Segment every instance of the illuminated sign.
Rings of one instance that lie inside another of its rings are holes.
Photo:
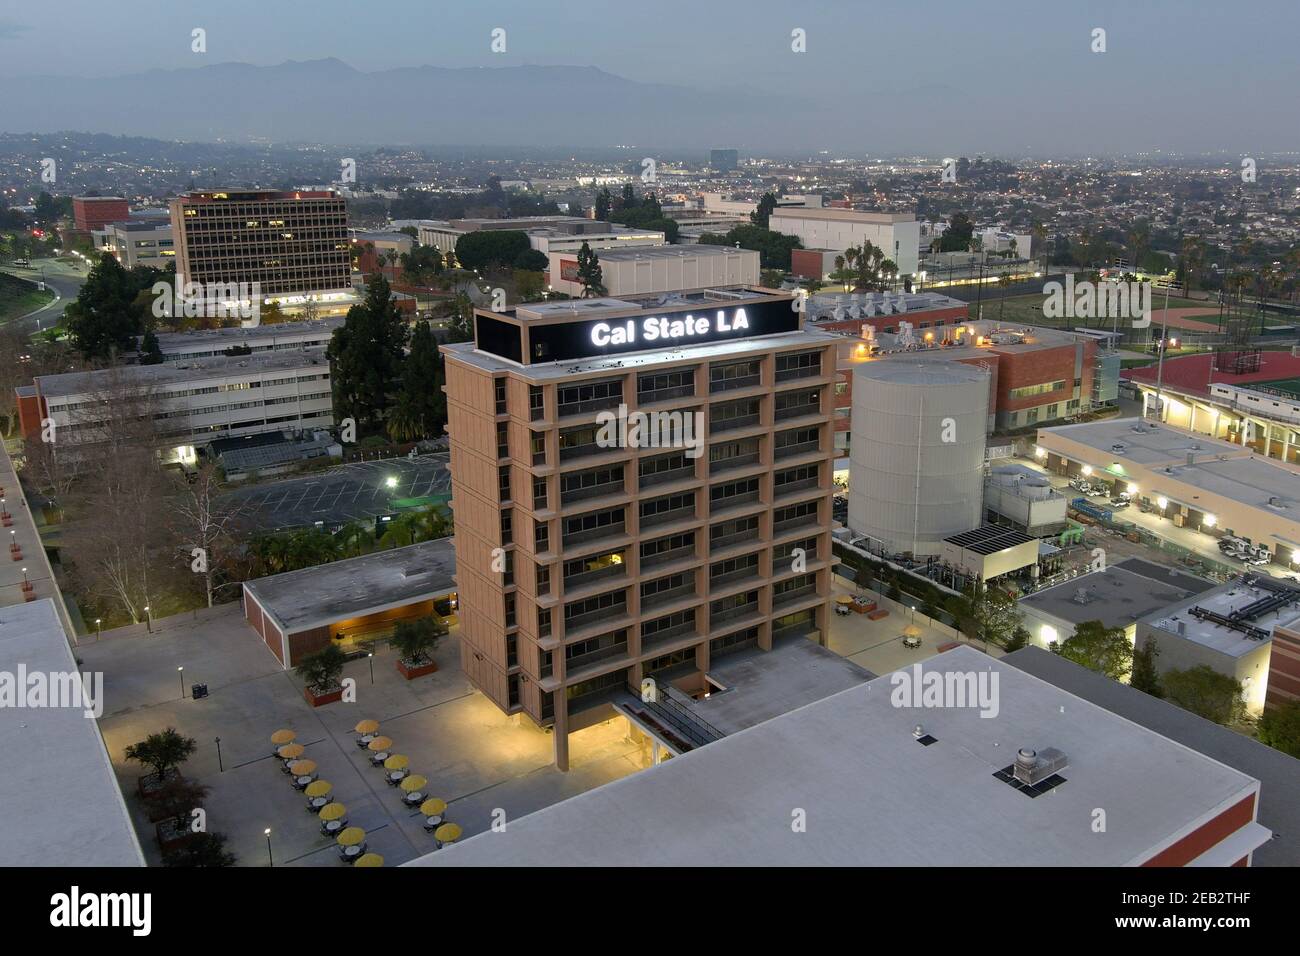
[[[800,315],[784,300],[718,306],[717,302],[700,303],[698,308],[661,313],[551,324],[534,324],[526,329],[528,362],[549,362],[675,347],[687,347],[723,341],[794,332],[800,328]]]

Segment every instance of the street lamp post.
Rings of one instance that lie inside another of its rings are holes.
[[[217,751],[219,766],[219,772],[224,772],[224,767],[222,759],[221,748],[220,749],[221,738],[218,736],[214,738]]]
[[[102,629],[101,627],[102,623],[102,618],[96,618],[96,640],[99,641]]]
[[[372,650],[368,655],[370,670],[370,675],[371,683],[374,684],[374,679],[373,660],[374,654]]]
[[[271,828],[267,828],[263,831],[266,838],[268,853],[269,866],[274,867],[271,841]]]
[[[183,674],[184,667],[182,665],[177,667],[178,677],[180,682],[181,698],[185,700],[185,690]]]
[[[144,611],[146,615],[147,632],[152,634],[152,629],[151,606],[145,606]]]

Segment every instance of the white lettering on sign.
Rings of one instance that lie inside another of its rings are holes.
[[[601,348],[631,344],[641,340],[648,342],[665,341],[673,342],[683,339],[705,336],[712,332],[727,333],[749,330],[749,322],[744,308],[738,308],[730,316],[724,311],[718,311],[714,319],[688,314],[681,318],[652,317],[642,320],[639,330],[634,320],[618,325],[601,322],[592,327],[590,337],[593,345]]]

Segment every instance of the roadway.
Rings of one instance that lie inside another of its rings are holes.
[[[15,276],[35,282],[45,281],[47,287],[53,290],[57,297],[45,306],[11,321],[6,325],[32,333],[50,328],[60,321],[65,306],[76,298],[85,281],[87,269],[82,265],[74,265],[51,258],[33,260],[31,267],[17,267],[10,263],[5,264],[3,271]]]

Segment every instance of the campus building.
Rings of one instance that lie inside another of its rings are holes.
[[[433,246],[443,253],[454,252],[458,239],[471,233],[490,230],[522,231],[528,235],[531,248],[547,255],[563,252],[575,254],[585,242],[592,249],[605,249],[662,246],[667,239],[662,231],[641,229],[575,216],[535,216],[503,219],[461,219],[444,221],[434,220],[421,221],[418,230],[420,244]]]
[[[836,392],[836,439],[843,455],[850,445],[850,411],[852,406],[853,368],[865,362],[921,362],[944,361],[973,365],[988,370],[990,387],[989,431],[1010,432],[1039,424],[1062,421],[1089,410],[1118,402],[1118,355],[1091,336],[1044,328],[1007,325],[964,319],[966,304],[935,293],[903,294],[869,293],[853,296],[813,297],[808,306],[816,327],[841,335]]]
[[[107,424],[127,416],[150,415],[166,460],[193,463],[197,449],[216,439],[274,432],[297,433],[334,427],[329,362],[322,348],[299,351],[276,351],[244,356],[211,356],[204,359],[36,377],[32,386],[19,391],[20,426],[25,440],[40,441],[44,419],[52,423],[57,448],[89,446],[102,439]]]
[[[130,218],[129,201],[121,197],[73,197],[73,210],[74,224],[77,231],[90,233],[102,229],[108,224],[125,221]]]
[[[705,289],[759,284],[760,256],[758,252],[731,247],[696,244],[684,247],[675,245],[598,251],[597,256],[602,273],[602,283],[611,297],[697,291]],[[550,256],[549,281],[552,289],[575,298],[581,296],[583,288],[578,279],[578,262],[575,254],[552,252]]]
[[[350,247],[345,199],[332,190],[282,191],[267,189],[233,189],[189,192],[170,200],[171,226],[175,237],[177,283],[198,282],[205,287],[232,284],[249,287],[256,283],[263,298],[291,305],[309,298],[328,304],[333,299],[350,300],[352,289]]]
[[[805,329],[789,295],[745,289],[701,292],[671,301],[602,299],[521,305],[505,312],[475,311],[476,341],[445,346],[462,663],[471,681],[502,709],[554,727],[556,765],[567,769],[569,733],[609,717],[614,701],[648,678],[694,692],[713,658],[731,650],[789,639],[823,639],[830,590],[831,422],[835,337]],[[614,429],[609,419],[642,413],[663,429],[636,437]]]
[[[1051,473],[1068,477],[1083,477],[1116,493],[1128,491],[1135,503],[1171,521],[1173,526],[1216,536],[1231,534],[1268,549],[1279,566],[1300,570],[1300,468],[1263,457],[1252,448],[1131,417],[1041,429],[1037,435],[1036,459]]]
[[[834,258],[850,247],[860,246],[865,240],[882,250],[886,258],[896,262],[899,276],[915,275],[919,270],[920,225],[912,213],[884,213],[835,208],[777,207],[769,218],[769,229],[800,239],[804,248],[792,251],[791,271],[797,275],[819,280],[827,277],[834,268]]]
[[[1163,373],[1156,365],[1128,370],[1124,376],[1142,398],[1146,414],[1180,428],[1249,447],[1263,456],[1300,465],[1300,355],[1294,347],[1291,351],[1227,350],[1165,359]]]
[[[290,350],[300,351],[327,347],[335,330],[344,324],[344,316],[329,316],[321,319],[280,323],[253,327],[232,327],[184,332],[157,332],[156,336],[165,362],[170,363],[221,356],[232,350],[247,350],[252,354]]]
[[[113,255],[126,270],[141,267],[150,267],[162,270],[175,262],[175,253],[172,228],[168,220],[157,217],[150,217],[110,223],[92,234],[96,251]]]
[[[364,652],[376,641],[388,638],[398,623],[434,615],[447,625],[456,623],[455,552],[450,538],[442,538],[243,582],[241,599],[245,619],[283,668],[289,669],[333,643],[348,653]]]
[[[1259,821],[1261,781],[972,648],[960,646],[900,672],[862,683],[511,822],[507,831],[482,833],[419,858],[407,866],[619,866],[631,860],[642,866],[964,866],[1067,866],[1222,867],[1251,865],[1254,852],[1267,846],[1273,833]],[[925,706],[919,687],[937,682],[943,706]],[[1098,808],[1105,808],[1105,827],[1097,827]],[[1289,793],[1273,794],[1280,807]]]

